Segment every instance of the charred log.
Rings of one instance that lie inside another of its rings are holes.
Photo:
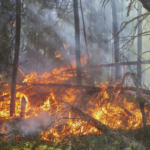
[[[24,96],[23,95],[21,102],[21,107],[20,118],[24,118],[25,116],[25,112],[26,104],[26,100]]]

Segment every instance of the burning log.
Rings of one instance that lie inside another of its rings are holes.
[[[114,131],[116,130],[111,129],[106,125],[96,119],[92,117],[88,114],[82,111],[76,107],[70,104],[69,103],[62,100],[57,100],[60,102],[58,103],[63,103],[69,106],[73,112],[79,116],[90,125],[94,127],[103,132],[103,134],[109,134],[107,135],[115,138],[116,138],[116,136],[121,138],[123,142],[131,147],[135,148],[139,148],[140,146],[141,150],[145,150],[145,147],[141,144],[138,143],[134,141],[129,138],[125,137],[126,136],[119,134],[121,133]]]
[[[109,129],[109,127],[96,119],[90,116],[89,114],[85,113],[79,109],[71,105],[69,106],[71,106],[71,110],[75,113],[81,117],[81,119],[82,119],[88,122],[88,124],[96,128],[104,133],[108,131]]]
[[[24,96],[23,95],[21,102],[21,107],[20,118],[24,118],[25,116],[25,112],[26,104],[26,100]]]
[[[58,100],[60,104],[61,103],[64,103],[70,107],[72,112],[73,112],[79,116],[82,118],[80,119],[82,119],[87,122],[88,122],[88,124],[96,128],[104,133],[108,131],[109,130],[111,129],[106,125],[96,119],[92,117],[88,114],[82,111],[76,107],[70,104],[69,103],[62,100]]]
[[[126,86],[122,87],[124,86],[120,87],[121,86],[117,87],[119,86],[113,87],[115,86],[109,86],[106,88],[97,87],[89,86],[81,86],[77,85],[65,84],[47,83],[18,83],[15,85],[26,86],[21,88],[23,88],[23,89],[19,88],[21,89],[17,89],[20,91],[26,88],[29,86],[43,86],[58,87],[70,88],[79,89],[85,89],[85,92],[89,93],[87,94],[92,94],[97,92],[106,91],[112,92],[116,91],[120,91],[119,93],[125,94],[124,93],[123,91],[125,90],[132,91],[136,92],[136,88],[134,87]],[[150,91],[148,90],[143,89],[139,88],[139,89],[141,92],[142,93],[150,96]],[[4,83],[3,83],[3,85],[9,85]]]
[[[91,93],[101,92],[99,91],[106,91],[104,90],[108,91],[110,90],[114,91],[121,90],[121,91],[125,90],[136,91],[136,88],[134,87],[127,86],[123,87],[119,87],[115,86],[117,87],[112,86],[108,86],[107,88],[108,89],[99,87],[85,86],[74,85],[68,84],[62,84],[48,83],[49,84],[43,83],[20,83],[16,85],[29,86],[44,86],[59,87],[70,88],[85,89],[88,93],[92,94]],[[142,93],[150,96],[150,92],[149,90],[141,89],[139,88],[141,92]]]

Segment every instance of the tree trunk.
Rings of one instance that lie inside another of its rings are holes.
[[[119,36],[117,36],[119,35],[115,36],[118,32],[118,28],[117,21],[118,23],[117,19],[116,8],[115,0],[113,0],[111,1],[112,9],[112,17],[113,27],[114,41],[114,55],[115,63],[118,63],[119,61]],[[115,72],[115,77],[117,81],[120,77],[121,73],[121,71],[119,65],[116,64],[115,67],[116,71]]]
[[[138,36],[139,34],[138,39],[138,47],[137,45],[138,50],[137,61],[138,62],[137,65],[137,71],[138,81],[141,86],[142,76],[141,74],[142,70],[141,61],[142,47],[142,36],[140,35],[142,32],[142,25],[143,24],[139,23],[138,30]],[[141,6],[140,2],[138,2],[138,16],[142,15],[141,14],[142,8],[142,4]],[[139,17],[141,18],[138,18],[138,22],[141,22],[139,21],[143,18]]]
[[[16,90],[16,81],[17,75],[18,63],[19,57],[20,41],[20,37],[21,21],[21,0],[16,0],[16,34],[15,41],[16,39],[15,44],[15,49],[14,60],[13,65],[12,76],[11,91],[11,95],[10,110],[10,116],[14,116],[13,115],[15,112],[15,106]]]
[[[88,60],[88,65],[91,66],[91,64],[89,56],[89,52],[87,39],[86,30],[85,22],[84,17],[83,11],[82,4],[81,0],[80,1],[80,5],[82,18],[83,26],[83,30],[85,42],[86,49]],[[89,71],[91,82],[94,88],[94,84],[93,71],[91,67],[90,66]]]
[[[79,24],[79,20],[78,5],[78,0],[73,0],[74,15],[75,29],[75,43],[76,57],[76,65],[77,79],[77,84],[80,85],[82,84],[81,77],[81,67],[80,52],[80,35]]]
[[[59,10],[58,12],[59,6],[59,0],[55,0],[56,6],[56,10],[58,16]]]
[[[124,53],[124,52],[122,48],[124,42],[123,41],[123,32],[121,32],[121,46],[122,52],[121,50],[122,55],[120,56],[121,58],[121,62],[125,62]],[[121,16],[121,22],[125,21],[124,20],[124,6],[125,4],[122,0],[121,5],[121,10],[122,10],[121,14],[120,18]],[[125,66],[122,66],[121,69],[122,69],[121,74],[122,72],[122,78],[124,74],[124,73],[126,70]]]
[[[144,108],[145,102],[144,98],[139,98],[139,102],[140,108],[142,115],[143,126],[143,130],[145,137],[147,134],[147,129],[146,120],[146,116]]]

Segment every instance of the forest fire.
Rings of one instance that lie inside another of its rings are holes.
[[[1,95],[0,108],[0,119],[7,119],[19,117],[21,116],[22,106],[22,99],[24,98],[26,102],[25,107],[25,112],[24,118],[31,118],[39,115],[39,112],[44,111],[48,112],[50,116],[51,115],[55,116],[55,121],[50,123],[52,124],[47,127],[45,125],[45,130],[41,130],[41,140],[50,140],[50,141],[58,139],[61,140],[66,136],[70,134],[79,135],[83,135],[97,133],[102,134],[102,132],[98,132],[98,129],[88,124],[88,122],[82,119],[77,115],[73,113],[73,115],[71,109],[64,103],[68,103],[80,109],[84,112],[90,114],[94,118],[100,121],[104,124],[113,129],[119,129],[117,128],[128,129],[136,129],[142,125],[142,115],[138,106],[132,102],[128,102],[125,98],[120,97],[118,92],[115,94],[110,94],[106,91],[107,85],[103,84],[99,85],[103,88],[103,91],[94,93],[89,95],[86,91],[86,89],[77,88],[73,88],[42,86],[32,86],[32,83],[46,83],[47,86],[50,83],[59,83],[63,84],[69,82],[74,79],[74,75],[68,72],[64,71],[68,68],[56,68],[50,73],[46,72],[40,75],[35,72],[25,76],[23,83],[27,83],[27,86],[22,86],[18,84],[17,87],[16,102],[15,113],[13,117],[9,117],[10,111],[9,105],[10,105],[10,90],[7,84],[6,92]],[[145,109],[145,113],[149,113],[147,109]],[[150,122],[147,121],[147,124],[150,124]]]
[[[29,149],[78,150],[106,150],[110,149],[125,150],[130,149],[137,150],[145,150],[150,148],[150,82],[149,75],[150,63],[149,52],[149,19],[150,6],[149,1],[140,0],[138,1],[129,1],[101,0],[101,2],[84,0],[56,0],[52,1],[44,0],[40,1],[2,0],[0,4],[1,19],[0,20],[0,77],[0,149]]]

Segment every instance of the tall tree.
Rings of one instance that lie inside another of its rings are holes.
[[[13,65],[12,76],[11,91],[11,95],[10,110],[10,116],[14,116],[13,115],[15,112],[15,107],[16,91],[16,80],[17,76],[18,64],[19,57],[20,43],[20,38],[21,22],[21,0],[16,0],[16,28],[15,43],[15,51]]]
[[[115,70],[116,68],[115,75],[116,80],[118,80],[120,78],[121,72],[119,65],[118,66],[119,60],[119,39],[118,35],[116,36],[115,36],[118,32],[119,31],[118,28],[117,21],[118,23],[117,19],[116,6],[115,0],[113,0],[111,1],[112,9],[112,15],[113,27],[114,41],[114,56],[116,65]]]
[[[138,63],[137,66],[137,72],[138,80],[139,84],[141,84],[142,76],[141,72],[142,72],[141,60],[142,48],[142,36],[139,34],[142,34],[142,23],[140,22],[142,18],[140,17],[138,17],[139,26],[138,27],[138,48],[137,46],[138,50],[137,55],[138,53],[137,58]],[[138,16],[140,16],[141,15],[142,7],[141,3],[139,1],[138,4]]]
[[[82,84],[81,73],[81,67],[80,52],[80,35],[79,24],[79,20],[78,5],[78,0],[73,0],[74,15],[75,30],[75,43],[76,57],[76,65],[77,79],[77,84],[80,85]]]

